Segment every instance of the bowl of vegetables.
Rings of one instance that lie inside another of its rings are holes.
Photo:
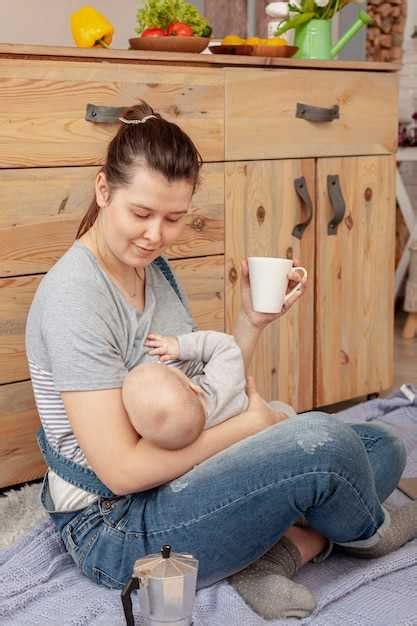
[[[190,52],[200,53],[208,46],[212,30],[207,20],[200,13],[195,6],[183,0],[147,0],[144,6],[137,12],[137,28],[135,29],[139,36],[129,39],[131,49],[161,51]]]

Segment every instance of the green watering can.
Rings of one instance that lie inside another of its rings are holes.
[[[332,20],[312,19],[306,23],[295,28],[295,34],[294,43],[299,49],[295,55],[295,58],[313,59],[329,60],[335,58],[338,54],[355,35],[360,31],[363,26],[374,24],[372,19],[365,11],[360,11],[356,20],[334,46],[332,43]]]

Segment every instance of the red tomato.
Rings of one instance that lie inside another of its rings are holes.
[[[193,36],[193,32],[191,27],[187,24],[180,22],[170,23],[167,29],[167,36],[180,36],[182,37]]]
[[[167,34],[162,28],[158,28],[154,27],[156,28],[148,28],[144,30],[141,34],[141,37],[159,37],[166,36]]]

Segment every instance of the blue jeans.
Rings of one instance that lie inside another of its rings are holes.
[[[121,588],[132,574],[134,561],[146,554],[159,552],[162,544],[171,544],[173,551],[190,553],[199,559],[198,588],[208,586],[242,569],[265,553],[300,516],[304,515],[309,525],[334,542],[346,542],[371,538],[384,521],[384,512],[380,505],[396,487],[405,465],[404,445],[384,426],[364,423],[347,426],[326,413],[310,412],[284,421],[238,443],[210,458],[179,478],[157,488],[128,496],[109,498],[102,497],[82,511],[66,513],[51,513],[69,553],[85,575],[99,583],[114,588]],[[48,490],[46,481],[42,500],[48,510]]]

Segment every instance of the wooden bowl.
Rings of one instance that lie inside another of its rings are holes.
[[[209,46],[209,51],[214,54],[250,55],[252,54],[253,46],[245,44],[229,44],[225,45],[221,44],[222,45],[215,45]]]
[[[269,57],[291,57],[298,51],[298,47],[295,46],[285,45],[278,46],[258,45],[253,46],[252,56]]]
[[[162,36],[160,37],[138,37],[129,39],[130,48],[138,50],[180,52],[200,53],[206,48],[211,38],[192,36],[188,37],[166,36],[167,37]]]
[[[272,57],[292,57],[297,52],[298,47],[289,45],[275,46],[260,45],[238,44],[229,44],[227,45],[215,45],[209,46],[210,52],[214,54],[251,55],[249,56]]]

